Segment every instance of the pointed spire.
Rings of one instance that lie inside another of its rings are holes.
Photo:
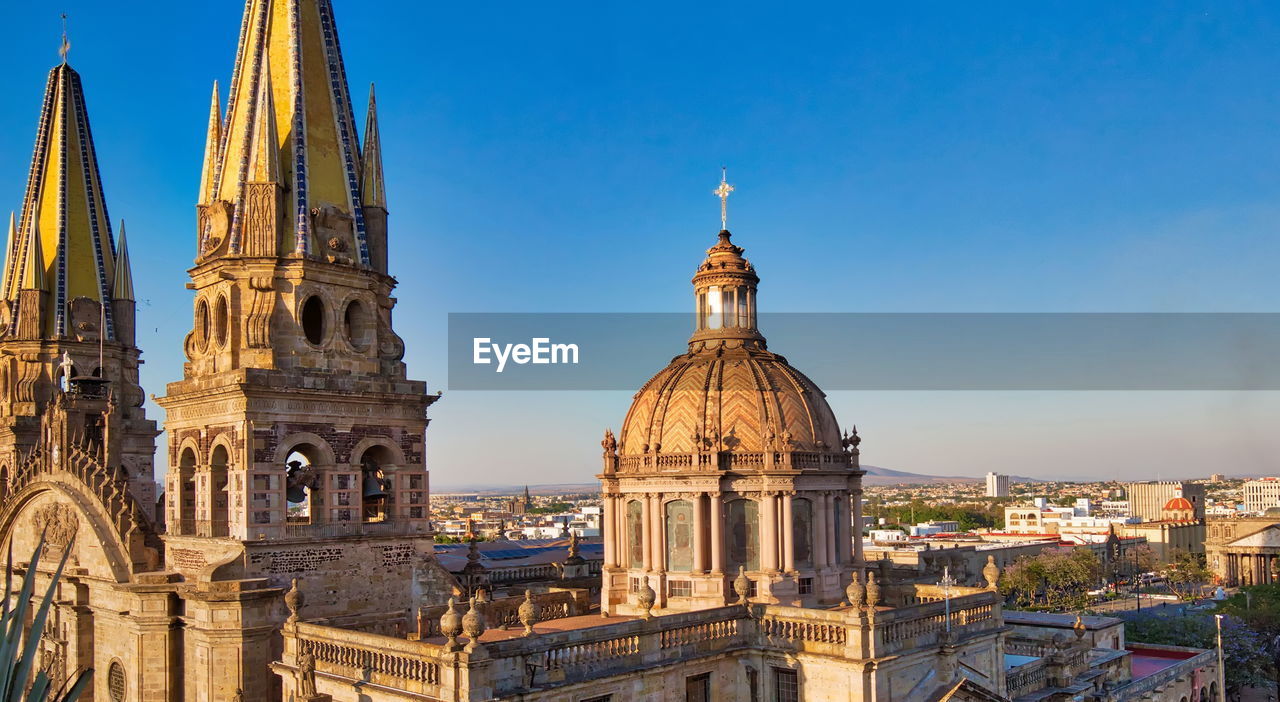
[[[256,108],[256,116],[249,153],[249,170],[245,182],[270,183],[281,183],[281,173],[279,159],[279,144],[273,96],[269,71],[264,73],[260,82]]]
[[[12,274],[22,281],[8,285],[10,292],[36,285],[52,294],[38,327],[41,338],[53,338],[75,334],[69,318],[72,300],[83,297],[98,302],[109,302],[114,272],[114,245],[81,77],[65,63],[54,67],[49,74],[26,191],[16,230],[22,234],[16,246]],[[113,312],[107,304],[105,326],[108,339],[114,338]]]
[[[213,85],[209,119],[207,128],[206,141],[199,193],[199,204],[210,204],[215,196],[215,183],[217,162],[222,138],[222,125],[220,115],[220,103],[218,83],[215,79]]]
[[[46,290],[45,271],[45,264],[37,226],[34,222],[28,229],[28,235],[25,245],[27,254],[19,285],[20,290]]]
[[[121,220],[119,238],[115,260],[115,279],[113,283],[112,299],[117,300],[135,301],[132,276],[125,231],[125,222]]]
[[[379,127],[377,117],[375,93],[374,86],[371,82],[364,140],[364,147],[362,159],[363,169],[361,192],[361,198],[364,208],[372,207],[387,208],[385,195]]]
[[[11,210],[9,222],[8,232],[5,249],[5,260],[3,270],[3,277],[0,283],[0,298],[7,299],[12,299],[9,290],[13,264],[16,240],[16,222],[14,213]]]

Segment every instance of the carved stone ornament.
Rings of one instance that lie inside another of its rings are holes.
[[[745,574],[745,567],[740,565],[738,574],[733,583],[733,588],[738,597],[738,604],[746,604],[748,595],[750,591],[751,581]]]
[[[298,656],[297,683],[299,695],[303,700],[308,700],[317,696],[315,681],[316,665],[315,657],[309,650]]]
[[[299,588],[299,578],[292,578],[291,589],[284,595],[284,601],[290,612],[288,619],[288,623],[296,623],[299,618],[299,611],[305,602],[305,598]]]
[[[647,577],[642,586],[637,593],[637,602],[643,611],[642,618],[647,620],[652,619],[653,616],[651,611],[656,601],[656,593],[653,588],[649,585]]]
[[[877,580],[874,572],[869,572],[867,577],[866,590],[866,606],[869,608],[875,608],[879,603],[881,599],[881,587]]]
[[[448,642],[448,650],[453,651],[458,649],[457,636],[462,633],[462,615],[457,611],[455,598],[450,597],[448,601],[448,606],[446,611],[440,617],[439,625],[441,634],[447,638]]]
[[[519,621],[525,626],[524,636],[532,636],[534,633],[534,626],[538,621],[538,606],[534,603],[531,590],[526,589],[524,602],[520,606],[518,610]]]
[[[470,601],[470,608],[466,614],[462,616],[462,625],[463,633],[470,639],[465,649],[468,653],[474,651],[479,645],[479,639],[486,630],[486,626],[483,615],[477,607],[477,600],[473,596]]]
[[[989,555],[986,564],[983,568],[982,572],[985,580],[987,589],[995,591],[998,587],[998,582],[1000,574],[1000,569],[995,562],[994,556]]]
[[[861,581],[861,572],[855,571],[850,583],[846,589],[846,593],[850,606],[857,608],[862,606],[866,593],[866,589]]]
[[[72,507],[64,503],[52,503],[37,509],[33,516],[33,525],[37,533],[44,533],[47,545],[57,549],[62,549],[71,544],[75,537],[79,527],[79,519]]]

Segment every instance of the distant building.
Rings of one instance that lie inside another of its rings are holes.
[[[1210,475],[1209,481],[1215,483],[1220,482],[1224,482],[1227,477],[1220,473],[1215,473]]]
[[[1280,506],[1280,478],[1274,477],[1267,477],[1256,480],[1251,480],[1244,483],[1243,488],[1243,498],[1246,511],[1257,513],[1261,513],[1270,508]]]
[[[1201,519],[1205,518],[1205,485],[1182,481],[1148,481],[1144,482],[1125,483],[1125,488],[1130,506],[1130,515],[1146,521],[1159,521],[1165,519],[1164,507],[1172,499],[1181,497],[1186,499],[1192,504],[1194,519]]]
[[[1010,476],[1006,475],[998,474],[994,472],[988,472],[985,477],[986,479],[986,497],[1007,497],[1010,493]]]

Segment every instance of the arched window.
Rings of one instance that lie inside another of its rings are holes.
[[[792,500],[793,558],[794,564],[798,567],[809,568],[813,566],[813,559],[812,536],[813,532],[812,517],[812,505],[810,500],[805,498],[797,498]]]
[[[626,510],[627,539],[629,558],[629,568],[642,568],[644,560],[643,543],[643,504],[638,500],[632,500],[627,503]]]
[[[9,470],[7,466],[0,466],[0,496],[7,496],[9,492]]]
[[[225,445],[218,445],[212,451],[210,465],[210,513],[209,536],[228,536],[229,501],[228,476],[229,464],[229,455]]]
[[[692,570],[693,536],[694,532],[692,503],[684,500],[669,501],[665,506],[666,538],[667,554],[666,552],[667,570],[678,572],[687,572]]]
[[[374,445],[365,450],[359,461],[361,468],[361,496],[362,520],[366,522],[382,522],[391,518],[391,511],[394,500],[391,475],[394,464],[394,456],[389,448],[379,445]]]
[[[751,571],[759,570],[760,543],[758,513],[758,505],[754,500],[738,499],[726,503],[725,517],[727,524],[728,558],[729,564],[735,572],[740,565]]]

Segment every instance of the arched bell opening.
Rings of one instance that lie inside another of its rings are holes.
[[[372,523],[389,521],[392,517],[394,505],[393,476],[395,458],[391,450],[385,446],[373,445],[365,450],[359,460],[361,472],[361,512],[363,521]]]
[[[225,445],[216,445],[211,453],[209,484],[209,509],[208,536],[221,537],[228,535],[229,513],[229,453]]]
[[[176,526],[179,534],[191,535],[195,533],[195,516],[197,497],[195,474],[197,462],[197,457],[193,448],[187,447],[181,453],[178,467],[179,475],[177,514]]]
[[[318,519],[320,512],[320,487],[321,477],[318,469],[322,453],[318,448],[304,443],[293,447],[286,456],[285,463],[286,481],[286,523],[291,524],[310,524]]]

